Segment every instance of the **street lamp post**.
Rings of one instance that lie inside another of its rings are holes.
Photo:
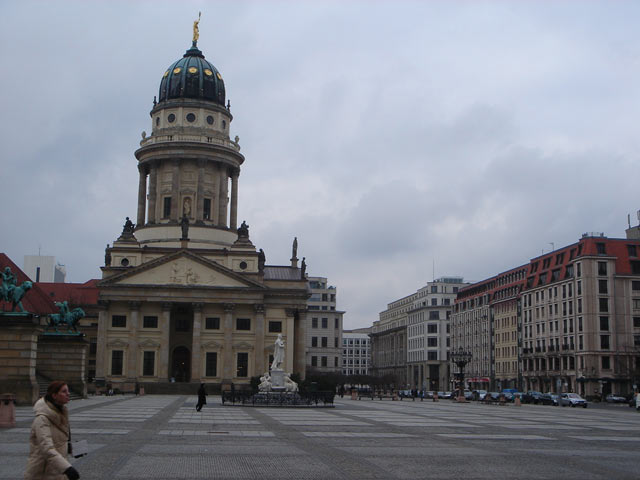
[[[453,362],[457,365],[459,372],[458,371],[459,383],[459,392],[457,400],[462,403],[465,400],[463,391],[464,385],[464,369],[467,364],[471,361],[472,356],[471,352],[464,351],[462,347],[458,347],[460,348],[456,351],[451,352],[451,358]]]

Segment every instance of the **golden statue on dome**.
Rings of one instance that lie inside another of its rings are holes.
[[[194,47],[196,45],[199,38],[199,24],[201,16],[201,12],[199,12],[198,20],[194,21],[193,26],[193,43]]]

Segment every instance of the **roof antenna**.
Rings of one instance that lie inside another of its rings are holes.
[[[552,250],[550,251],[554,251],[555,250],[555,246],[554,242],[550,242],[548,243],[552,246]]]

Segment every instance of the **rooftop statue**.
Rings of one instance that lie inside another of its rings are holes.
[[[237,233],[240,238],[248,238],[249,236],[249,225],[245,222],[247,221],[243,221],[241,225],[237,230]]]
[[[48,327],[53,327],[57,333],[58,331],[58,326],[67,326],[69,332],[78,332],[77,326],[80,319],[84,317],[85,313],[83,309],[79,307],[77,307],[70,311],[66,300],[62,302],[55,302],[55,306],[59,308],[59,313],[49,315],[49,323]]]
[[[194,21],[193,26],[193,46],[196,46],[197,42],[199,38],[199,24],[201,16],[201,12],[199,12],[198,20]]]
[[[21,302],[24,296],[33,286],[32,282],[28,281],[23,282],[21,285],[17,286],[17,277],[12,273],[11,268],[7,266],[1,274],[2,278],[2,285],[0,285],[0,300],[6,301],[12,303],[12,311],[15,311],[17,305],[19,307],[21,312],[25,312]]]

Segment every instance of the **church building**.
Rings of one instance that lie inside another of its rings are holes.
[[[237,135],[233,141],[230,136],[231,113],[226,98],[223,77],[197,47],[198,31],[195,23],[193,44],[182,57],[168,67],[161,78],[158,96],[150,113],[152,125],[150,136],[145,133],[135,154],[138,161],[139,183],[136,224],[127,218],[121,235],[106,250],[99,290],[99,312],[96,360],[96,382],[127,391],[135,385],[144,386],[148,392],[169,392],[179,388],[180,382],[206,383],[214,386],[248,384],[251,377],[268,371],[276,338],[280,333],[285,341],[285,371],[305,377],[305,323],[308,292],[304,265],[298,266],[297,243],[293,245],[290,265],[278,266],[267,265],[265,253],[251,242],[247,223],[238,224],[239,175],[245,159],[240,152]]]

